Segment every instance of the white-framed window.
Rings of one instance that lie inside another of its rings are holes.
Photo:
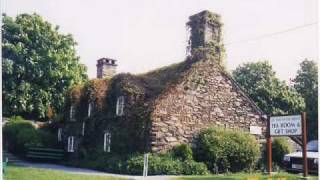
[[[72,106],[70,106],[70,121],[75,121],[75,108],[72,104]]]
[[[92,111],[94,107],[94,103],[93,102],[89,102],[88,107],[88,117],[90,117],[92,113]]]
[[[70,152],[74,152],[74,136],[69,136],[68,139],[68,146],[67,151]]]
[[[116,107],[116,115],[121,116],[124,114],[124,108],[125,104],[124,100],[124,96],[120,96],[119,98],[118,96]]]
[[[104,144],[103,148],[104,152],[110,152],[111,146],[111,133],[108,131],[107,130],[104,134]]]
[[[82,136],[84,136],[85,130],[85,120],[82,124],[82,134],[81,132]]]
[[[57,133],[58,139],[58,141],[61,141],[62,139],[62,128],[59,128],[58,131],[58,135]]]

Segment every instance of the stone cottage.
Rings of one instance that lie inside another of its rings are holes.
[[[182,62],[165,67],[139,75],[123,74],[115,74],[115,60],[105,58],[98,60],[98,79],[91,80],[87,83],[73,88],[66,98],[66,104],[58,133],[59,140],[63,142],[68,152],[76,152],[80,156],[95,151],[122,153],[143,152],[164,152],[179,144],[191,142],[194,135],[202,129],[212,126],[218,126],[222,128],[231,128],[255,134],[258,139],[263,139],[266,126],[266,122],[263,118],[263,113],[242,91],[223,66],[224,52],[222,37],[222,25],[219,15],[207,11],[203,11],[190,17],[187,25],[190,31],[190,40],[189,45],[190,55]],[[104,72],[100,69],[108,69],[99,66],[108,66],[113,64],[112,73]],[[103,78],[102,74],[107,74],[109,78]]]

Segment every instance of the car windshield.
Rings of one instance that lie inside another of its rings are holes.
[[[310,141],[307,145],[307,151],[316,152],[318,152],[318,141],[316,140],[312,140],[314,141]]]

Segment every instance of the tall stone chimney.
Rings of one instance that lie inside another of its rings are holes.
[[[97,78],[109,78],[113,77],[116,73],[117,63],[116,65],[116,60],[107,58],[102,58],[98,60],[97,61]]]
[[[197,14],[190,16],[187,25],[190,29],[191,34],[190,32],[189,48],[191,48],[191,55],[202,56],[199,58],[209,58],[216,57],[213,59],[218,59],[220,64],[222,57],[221,57],[224,52],[223,40],[222,35],[222,28],[223,24],[221,23],[221,19],[220,15],[213,13],[209,11],[205,10]]]

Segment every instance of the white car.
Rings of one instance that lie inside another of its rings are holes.
[[[318,173],[318,163],[319,159],[318,146],[318,141],[316,140],[312,140],[314,141],[310,141],[307,145],[307,153],[308,167],[308,171],[312,173]],[[287,171],[303,171],[303,163],[302,152],[295,152],[293,153],[292,153],[285,155],[283,159],[283,163]]]

